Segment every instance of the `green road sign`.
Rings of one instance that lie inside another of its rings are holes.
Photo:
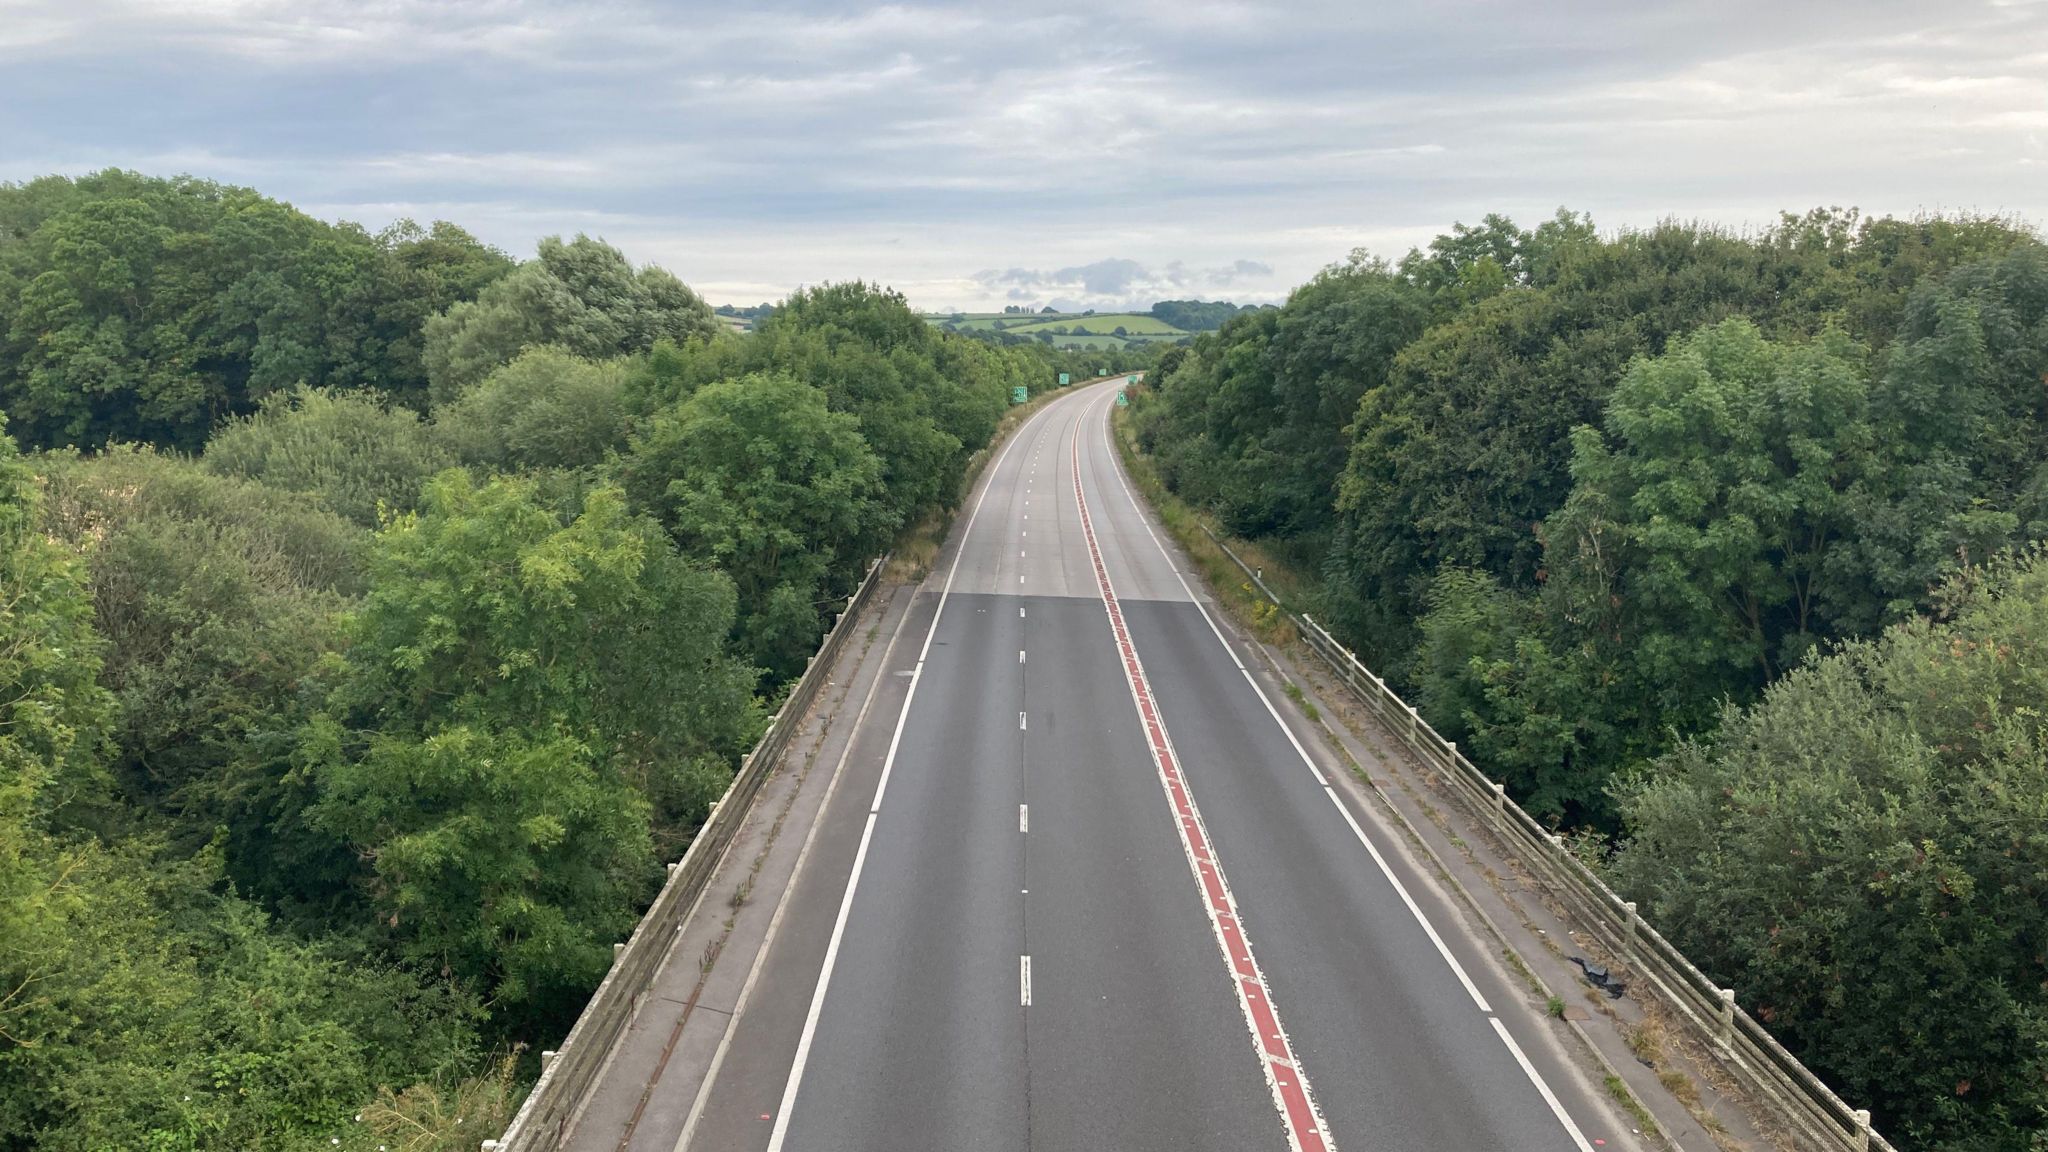
[[[1115,402],[1119,407],[1128,406],[1129,401],[1125,393],[1121,389],[1116,393]]]
[[[1058,384],[1063,387],[1070,383],[1070,373],[1063,372],[1058,374]]]
[[[1021,404],[1027,402],[1029,398],[1028,388],[1025,386],[1016,386],[1012,388],[1011,401],[1014,404]]]
[[[1098,370],[1098,376],[1106,377],[1108,374],[1108,369],[1104,367]]]
[[[1134,385],[1138,383],[1138,376],[1134,374],[1127,377],[1127,385]]]

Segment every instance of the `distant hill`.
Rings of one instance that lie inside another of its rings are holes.
[[[1157,302],[1149,312],[1075,313],[1015,307],[1000,313],[972,313],[926,314],[925,319],[937,327],[1009,344],[1033,340],[1063,348],[1097,349],[1126,347],[1146,343],[1187,343],[1198,333],[1217,330],[1234,315],[1274,305],[1239,305],[1223,301],[1178,300]]]
[[[975,335],[1004,345],[1037,341],[1054,347],[1096,350],[1126,348],[1145,343],[1179,343],[1192,339],[1193,332],[1169,323],[1150,313],[1063,313],[1035,312],[930,314],[924,319],[942,329]]]

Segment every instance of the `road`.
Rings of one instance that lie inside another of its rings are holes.
[[[1352,785],[1247,648],[1232,637],[1124,479],[1106,430],[1113,390],[1098,384],[1053,401],[1018,432],[987,472],[890,649],[890,695],[866,713],[748,995],[695,1109],[684,1146],[704,1150],[1054,1150],[1441,1149],[1450,1152],[1578,1152],[1639,1146],[1561,1046],[1555,1026]]]

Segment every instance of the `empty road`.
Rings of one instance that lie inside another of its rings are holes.
[[[1098,384],[1052,402],[1019,431],[988,470],[889,651],[884,690],[873,700],[685,1137],[687,1148],[943,1152],[1049,1150],[1437,1149],[1446,1152],[1579,1152],[1639,1145],[1561,1052],[1554,1024],[1422,872],[1245,647],[1234,641],[1124,479],[1106,430],[1113,389]]]

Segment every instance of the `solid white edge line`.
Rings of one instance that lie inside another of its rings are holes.
[[[888,667],[911,614],[907,605],[894,629],[835,765],[826,791],[790,873],[789,885],[771,917],[758,952],[740,991],[700,1088],[694,1100],[673,1152],[684,1152],[695,1131],[737,1030],[737,1023],[744,1015],[789,906],[789,895],[803,871],[836,793],[860,731],[884,681],[888,679]]]
[[[1343,803],[1271,700],[1232,649],[1218,626],[1182,575],[1176,570],[1177,579],[1213,634],[1300,758],[1344,817],[1358,839],[1480,1011],[1490,1014],[1493,1010],[1410,893]],[[1171,562],[1171,557],[1153,530],[1124,478],[1120,461],[1109,439],[1108,420],[1103,421],[1104,442],[1110,455],[1111,466],[1127,499],[1159,551]]]
[[[1303,761],[1318,778],[1328,796],[1391,885],[1492,1026],[1553,1113],[1582,1152],[1594,1150],[1553,1091],[1490,1007],[1431,923],[1336,792],[1325,779],[1256,680],[1244,666],[1204,606],[1176,568],[1175,575],[1220,644],[1243,675]],[[1124,476],[1121,459],[1110,439],[1109,420],[1103,419],[1102,428],[1110,466],[1140,522],[1171,567],[1173,558],[1158,538]]]
[[[989,469],[953,557],[934,615],[923,644],[891,739],[882,772],[840,906],[767,1146],[767,1152],[781,1152],[785,1138],[824,1004],[874,828],[926,658],[952,588],[973,527],[1006,458],[1025,435],[1021,426]],[[1029,419],[1026,428],[1066,403],[1054,402]]]
[[[1495,1032],[1508,1049],[1525,1074],[1538,1091],[1557,1119],[1565,1128],[1581,1152],[1594,1152],[1593,1147],[1563,1107],[1561,1103],[1497,1016],[1488,1018]]]

